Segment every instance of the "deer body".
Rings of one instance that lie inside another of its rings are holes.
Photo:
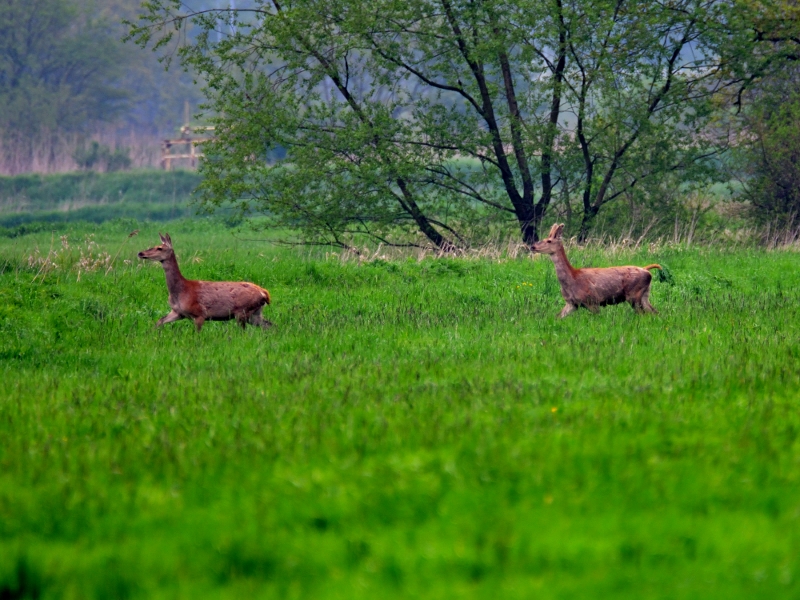
[[[563,318],[580,307],[584,307],[595,313],[600,306],[629,302],[636,312],[646,312],[657,313],[656,309],[648,302],[652,277],[648,269],[662,269],[657,263],[646,267],[627,266],[604,268],[594,268],[576,269],[570,264],[563,246],[562,235],[564,224],[552,226],[548,238],[532,245],[533,252],[548,254],[554,263],[562,294],[566,304],[559,316]]]
[[[215,282],[188,280],[181,274],[169,235],[163,236],[159,234],[163,244],[138,253],[139,258],[159,261],[164,268],[169,296],[170,313],[160,319],[155,326],[160,327],[165,324],[186,318],[193,320],[199,332],[205,320],[229,320],[235,318],[243,328],[248,323],[266,328],[272,325],[261,314],[264,305],[269,304],[271,300],[268,290],[249,282]]]

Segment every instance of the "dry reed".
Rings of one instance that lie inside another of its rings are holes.
[[[156,135],[139,133],[134,131],[100,130],[89,135],[76,133],[54,132],[47,132],[35,137],[0,135],[0,175],[12,176],[27,173],[61,173],[79,170],[79,166],[74,157],[79,150],[94,140],[112,151],[123,150],[127,152],[131,160],[130,168],[154,168],[160,166],[162,137]]]

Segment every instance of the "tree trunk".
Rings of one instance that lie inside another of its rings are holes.
[[[537,229],[538,229],[537,225],[532,220],[527,222],[520,222],[520,228],[523,242],[528,245],[530,245],[538,241]]]
[[[423,234],[440,250],[444,252],[451,252],[457,248],[455,244],[443,236],[432,224],[416,203],[406,183],[402,178],[398,178],[397,183],[403,195],[403,199],[399,201],[404,210],[409,213]]]
[[[598,207],[592,205],[584,209],[581,225],[578,237],[578,242],[582,244],[586,242],[591,225],[599,210]]]

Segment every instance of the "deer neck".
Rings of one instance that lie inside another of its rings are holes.
[[[561,283],[562,289],[566,289],[574,282],[576,269],[573,268],[567,257],[563,246],[560,246],[555,253],[551,254],[550,257],[554,264],[558,280]]]
[[[179,268],[174,252],[166,259],[162,263],[165,272],[167,285],[170,295],[179,294],[183,288],[186,280],[182,275]]]

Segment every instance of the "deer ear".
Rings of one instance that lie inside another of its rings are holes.
[[[170,246],[172,245],[171,238],[169,234],[165,234],[164,238],[163,238],[166,244],[167,244]]]
[[[551,231],[553,239],[561,239],[564,227],[564,226],[563,222],[562,224],[554,225],[553,230]]]
[[[159,232],[159,236],[162,243],[166,243],[166,240],[164,236]]]
[[[548,234],[548,238],[555,238],[558,233],[559,224],[554,224],[551,228]]]

